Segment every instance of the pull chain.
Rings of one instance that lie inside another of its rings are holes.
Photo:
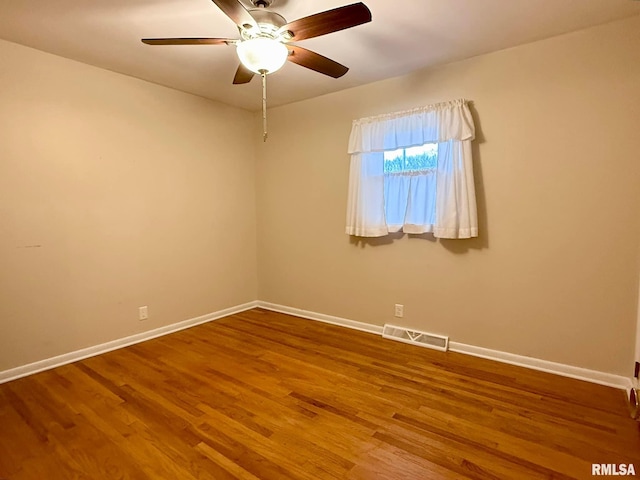
[[[268,134],[267,131],[267,101],[266,78],[266,71],[261,71],[262,81],[262,105],[263,127],[263,142],[266,142]]]

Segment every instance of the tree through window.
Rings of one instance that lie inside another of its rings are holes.
[[[393,174],[409,172],[416,172],[427,171],[436,169],[437,165],[438,148],[436,143],[429,143],[419,146],[398,149],[384,152],[384,174]]]

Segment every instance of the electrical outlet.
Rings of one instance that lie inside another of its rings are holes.
[[[401,304],[395,304],[395,317],[402,318],[403,316],[403,310],[404,306]]]
[[[139,308],[139,320],[144,320],[148,319],[148,307],[146,306],[142,306],[140,307]]]

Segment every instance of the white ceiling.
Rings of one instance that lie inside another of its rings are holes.
[[[333,79],[291,63],[269,77],[269,106],[276,106],[399,75],[421,68],[449,62],[640,14],[640,1],[628,0],[363,0],[371,10],[373,18],[371,23],[298,43],[348,66],[351,70],[341,79]],[[139,42],[142,37],[238,37],[237,27],[209,0],[1,0],[0,5],[0,38],[89,64],[251,110],[260,109],[260,83],[257,78],[247,85],[231,85],[238,62],[234,47],[201,45],[189,46],[148,46]],[[275,0],[272,8],[289,21],[350,3],[357,0]],[[251,7],[249,0],[242,0],[246,7]]]

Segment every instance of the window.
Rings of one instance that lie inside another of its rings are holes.
[[[438,238],[468,238],[477,236],[477,217],[471,153],[471,141],[474,135],[473,121],[466,100],[459,100],[407,111],[367,118],[354,121],[349,143],[349,151],[351,158],[346,233],[354,236],[377,237],[400,231],[416,234],[432,232]]]
[[[424,172],[426,173],[430,170],[435,170],[437,165],[437,143],[428,143],[420,146],[405,148],[384,152],[384,174],[400,174]]]
[[[436,143],[428,143],[420,146],[404,148],[384,152],[384,199],[386,223],[390,231],[397,231],[404,230],[411,233],[417,233],[421,228],[417,225],[427,225],[432,226],[435,222],[436,176],[438,148]],[[431,230],[433,227],[424,227],[423,229]]]

